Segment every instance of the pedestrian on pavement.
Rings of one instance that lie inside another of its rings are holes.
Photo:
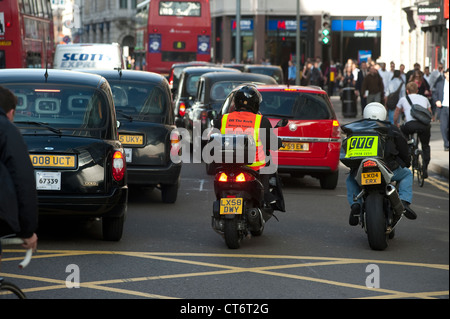
[[[312,64],[311,62],[307,62],[304,67],[302,74],[301,83],[301,85],[306,86],[310,85],[310,81]]]
[[[417,70],[415,70],[412,75],[411,80],[412,81],[413,81],[417,84],[418,88],[418,94],[419,94],[426,97],[427,98],[431,98],[431,96],[430,87],[428,83],[425,79],[422,72]]]
[[[445,80],[441,80],[435,84],[436,90],[436,107],[440,110],[439,113],[440,128],[442,136],[444,143],[444,150],[449,152],[449,102],[450,98],[449,93],[449,69],[447,68],[444,73]]]
[[[413,104],[417,104],[427,109],[431,113],[431,106],[428,99],[418,93],[418,85],[413,81],[406,84],[406,91],[407,95],[399,100],[394,116],[394,124],[400,127],[407,140],[409,135],[417,132],[421,144],[423,155],[423,177],[427,179],[428,175],[427,169],[430,161],[431,155],[430,147],[431,125],[423,124],[411,116],[411,108]],[[405,123],[400,126],[398,120],[402,111],[405,117]]]
[[[412,76],[414,72],[414,71],[418,71],[423,74],[421,70],[420,69],[420,64],[416,62],[413,67],[413,69],[408,71],[406,74],[406,81],[409,82],[412,80]]]
[[[289,65],[288,70],[288,82],[290,85],[294,85],[296,84],[296,80],[297,74],[296,67],[292,61],[293,60],[289,60],[288,65]]]
[[[378,69],[378,72],[381,77],[383,81],[383,85],[385,93],[385,95],[387,94],[387,90],[389,82],[392,77],[390,73],[386,68],[386,63],[382,62],[378,63],[381,69]]]
[[[400,99],[405,96],[405,86],[401,78],[399,70],[395,70],[393,74],[393,78],[389,82],[385,100],[385,104],[388,111],[388,118],[390,123],[394,125],[394,116],[395,110]]]
[[[384,99],[384,88],[383,81],[377,70],[374,65],[369,68],[369,74],[365,77],[363,81],[362,88],[363,93],[367,103],[376,102],[381,103]]]
[[[36,250],[38,237],[36,235],[38,216],[36,185],[34,174],[34,170],[29,155],[27,147],[19,130],[13,123],[17,101],[17,97],[9,90],[0,86],[0,180],[2,184],[0,194],[0,237],[12,234],[24,239],[23,248]],[[1,257],[1,246],[0,248],[0,259]]]
[[[316,86],[323,87],[323,75],[321,70],[319,61],[315,61],[313,66],[311,69],[311,71],[310,84]]]
[[[362,84],[364,80],[365,77],[367,76],[368,72],[367,62],[361,61],[359,69],[358,76],[355,83],[355,88],[358,92],[360,97],[361,110],[361,114],[363,114],[364,110],[365,107],[367,103],[366,101],[366,97],[364,97],[364,92],[362,89]]]

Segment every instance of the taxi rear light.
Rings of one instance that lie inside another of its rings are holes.
[[[113,155],[112,162],[112,173],[114,180],[119,181],[120,181],[124,178],[126,165],[124,156],[123,156],[122,152],[118,151],[115,151]]]
[[[181,103],[179,109],[179,115],[182,117],[184,117],[186,113],[186,107],[184,103]]]

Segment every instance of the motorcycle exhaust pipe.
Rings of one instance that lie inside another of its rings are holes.
[[[247,215],[248,221],[248,223],[251,229],[256,231],[261,229],[264,225],[264,221],[261,210],[257,208],[254,208],[250,210]]]
[[[391,204],[396,215],[401,216],[405,210],[403,204],[400,199],[398,193],[396,189],[393,185],[389,184],[386,187],[386,194]]]

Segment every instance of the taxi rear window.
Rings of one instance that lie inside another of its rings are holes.
[[[33,122],[37,122],[42,123],[60,131],[64,134],[73,134],[73,131],[84,131],[83,136],[99,136],[99,131],[107,129],[107,124],[111,121],[109,108],[104,95],[99,91],[92,88],[57,85],[36,87],[31,85],[8,85],[7,87],[15,94],[18,100],[14,120],[20,128],[26,128]]]

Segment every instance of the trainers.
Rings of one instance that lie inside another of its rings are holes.
[[[349,218],[349,223],[351,226],[355,226],[358,225],[361,211],[361,207],[359,203],[356,203],[351,206],[351,212]]]
[[[404,213],[403,213],[405,217],[409,219],[414,220],[417,218],[417,214],[408,206],[411,205],[407,202],[402,200],[403,205],[405,209]]]

